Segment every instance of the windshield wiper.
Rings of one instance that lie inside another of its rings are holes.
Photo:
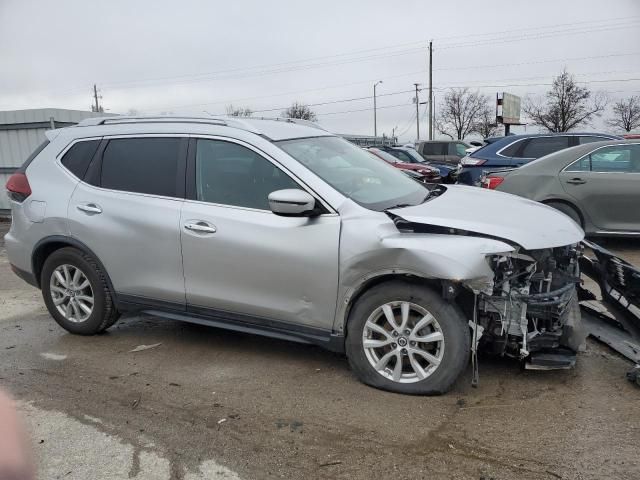
[[[407,203],[402,203],[400,204],[394,205],[389,207],[384,210],[386,212],[392,209],[409,207],[414,205]]]

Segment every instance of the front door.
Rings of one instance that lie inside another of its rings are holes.
[[[330,330],[333,323],[337,295],[340,218],[335,212],[313,218],[285,217],[273,214],[269,209],[267,196],[273,191],[292,188],[304,188],[280,167],[251,146],[228,140],[199,138],[191,140],[189,157],[187,198],[182,209],[180,221],[188,310],[201,313],[225,312],[252,316],[256,322],[278,321]]]
[[[595,226],[604,231],[640,231],[640,161],[640,144],[623,144],[601,148],[582,158],[560,173],[560,180],[563,187],[568,194],[575,198]]]

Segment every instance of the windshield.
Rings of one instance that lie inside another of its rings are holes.
[[[412,149],[406,148],[408,149],[398,150],[400,151],[412,158],[414,163],[422,163],[426,162],[425,158],[421,156],[418,152]]]
[[[429,192],[427,188],[380,159],[376,159],[369,153],[339,137],[315,137],[275,142],[278,146],[342,194],[368,209],[382,211],[400,205],[417,205],[425,200]]]
[[[372,148],[368,150],[373,154],[373,155],[386,161],[389,163],[395,163],[399,161],[399,159],[389,153],[376,148]]]

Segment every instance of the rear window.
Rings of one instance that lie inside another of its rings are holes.
[[[109,141],[103,155],[100,185],[104,188],[130,192],[173,197],[177,196],[177,177],[181,138],[133,138],[131,139],[117,139]]]
[[[527,144],[523,148],[522,153],[517,156],[521,158],[539,158],[546,155],[569,147],[569,136],[555,136],[553,137],[538,137],[529,139]]]
[[[83,179],[91,161],[99,145],[100,140],[89,140],[87,141],[81,141],[76,143],[66,152],[61,161],[64,166],[79,179]]]

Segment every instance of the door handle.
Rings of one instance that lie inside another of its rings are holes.
[[[586,183],[586,180],[584,180],[580,178],[572,178],[574,179],[567,180],[566,183],[577,185]]]
[[[203,221],[196,221],[190,222],[185,224],[184,228],[188,230],[200,233],[207,233],[211,234],[216,233],[217,230],[216,227]]]
[[[103,213],[102,212],[102,210],[98,205],[91,203],[87,204],[83,204],[77,205],[77,209],[86,213],[97,214]]]

